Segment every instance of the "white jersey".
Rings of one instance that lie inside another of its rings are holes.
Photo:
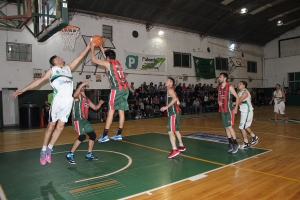
[[[74,98],[72,97],[73,91],[73,78],[70,67],[69,66],[65,66],[61,68],[57,66],[53,66],[52,68],[51,66],[52,75],[50,79],[49,78],[51,87],[52,86],[54,94],[53,97],[57,96],[69,98]]]
[[[252,111],[253,111],[253,107],[251,101],[251,96],[248,90],[247,89],[243,89],[245,90],[239,92],[238,95],[240,97],[242,97],[242,95],[245,91],[248,95],[247,98],[245,98],[243,102],[240,102],[239,108],[241,112],[248,112],[248,113]]]
[[[274,103],[277,104],[278,102],[279,101],[283,99],[282,91],[280,89],[278,92],[276,91],[275,90],[273,96],[274,94]]]

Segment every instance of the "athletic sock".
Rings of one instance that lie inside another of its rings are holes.
[[[244,139],[244,143],[248,143],[248,139]]]
[[[53,148],[53,144],[52,146],[49,142],[48,147],[48,148],[52,150]]]
[[[102,135],[104,137],[108,135],[108,129],[104,129],[104,131]]]
[[[233,139],[233,144],[238,144],[236,140],[237,139]]]
[[[228,138],[229,144],[233,144],[232,138]]]
[[[122,128],[119,128],[117,132],[117,135],[121,135],[122,133]]]
[[[253,133],[249,134],[252,136],[250,137],[254,137],[257,136]]]
[[[42,146],[42,151],[46,151],[47,147],[48,146]]]

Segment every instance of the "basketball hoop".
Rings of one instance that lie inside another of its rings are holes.
[[[80,28],[75,26],[68,25],[60,31],[62,36],[63,46],[63,50],[70,51],[68,52],[73,52],[75,48],[76,39],[79,37],[80,33]]]

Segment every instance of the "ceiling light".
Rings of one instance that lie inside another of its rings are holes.
[[[236,45],[234,44],[236,43],[232,43],[229,47],[229,49],[233,51],[234,50]]]
[[[159,37],[163,37],[164,35],[164,31],[160,30],[159,32],[158,30],[158,35]]]
[[[248,12],[247,8],[244,8],[240,9],[240,14],[246,14]]]
[[[282,26],[283,24],[283,23],[280,19],[277,23],[277,26]]]

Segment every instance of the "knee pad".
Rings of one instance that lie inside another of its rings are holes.
[[[79,141],[82,142],[86,139],[86,135],[80,135],[78,138]]]
[[[93,141],[96,139],[96,135],[94,131],[87,133],[88,137],[89,135],[90,140],[94,140]]]

